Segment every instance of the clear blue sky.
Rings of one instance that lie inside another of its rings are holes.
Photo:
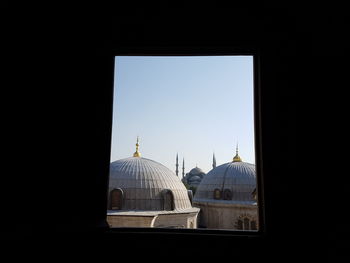
[[[212,156],[214,151],[218,165],[231,161],[235,153],[236,142],[239,144],[239,154],[244,162],[255,163],[254,144],[253,99],[253,56],[183,56],[179,57],[163,56],[116,56],[115,63],[114,98],[111,161],[129,157],[135,152],[136,136],[140,137],[140,151],[143,157],[157,161],[174,171],[176,154],[179,154],[180,172],[182,165],[182,158],[185,157],[185,174],[197,165],[207,173],[212,167]]]

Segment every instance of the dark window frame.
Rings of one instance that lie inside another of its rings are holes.
[[[110,126],[110,139],[112,134],[112,120],[114,84],[114,75],[115,57],[118,56],[200,56],[253,56],[254,91],[253,92],[254,96],[253,100],[254,106],[254,130],[255,154],[257,177],[257,191],[256,189],[257,199],[259,229],[256,231],[240,231],[221,229],[210,230],[204,229],[176,229],[175,231],[171,229],[145,228],[138,229],[124,228],[114,228],[109,231],[118,232],[151,232],[181,233],[206,234],[218,234],[242,236],[243,235],[260,237],[266,234],[265,219],[263,173],[263,163],[261,138],[262,134],[261,121],[261,104],[260,63],[261,59],[259,50],[255,47],[239,46],[233,47],[225,47],[219,48],[201,47],[196,50],[176,47],[169,48],[165,47],[139,47],[135,46],[131,47],[121,47],[101,50],[100,55],[109,66],[106,67],[109,69],[109,83],[111,102],[110,113],[111,119]],[[107,174],[106,178],[108,187],[109,181],[109,177]]]

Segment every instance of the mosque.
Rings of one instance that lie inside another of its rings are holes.
[[[203,170],[196,166],[196,167],[190,170],[190,172],[185,174],[184,169],[185,171],[185,165],[184,160],[183,158],[182,171],[182,181],[188,189],[192,190],[194,194],[196,190],[201,181],[204,177],[205,176],[205,172]],[[178,160],[178,154],[176,157],[176,174],[178,177],[178,165],[179,167]],[[214,168],[214,164],[215,156],[213,156],[213,166]]]
[[[200,213],[198,219],[198,226],[201,228],[218,229],[249,230],[258,230],[258,213],[256,189],[256,178],[255,165],[249,163],[243,162],[238,153],[238,147],[237,145],[235,155],[232,161],[218,166],[214,168],[205,175],[201,181],[194,196],[193,203],[194,206],[200,208]]]
[[[137,138],[136,151],[131,157],[115,161],[110,164],[110,173],[107,221],[111,227],[153,227],[176,228],[196,228],[245,230],[258,230],[258,211],[256,193],[256,178],[255,165],[243,162],[238,153],[238,145],[236,149],[236,154],[231,162],[216,166],[215,154],[213,157],[213,169],[206,174],[197,166],[185,174],[184,159],[182,167],[182,182],[179,177],[178,162],[178,154],[176,158],[176,168],[175,173],[158,162],[141,157],[139,150],[139,142]],[[192,190],[196,189],[194,196]]]
[[[170,169],[155,161],[141,157],[139,150],[139,142],[137,138],[136,151],[131,157],[115,161],[110,164],[109,195],[108,202],[107,221],[110,227],[150,227],[183,228],[197,228],[197,217],[200,209],[192,206],[192,191],[187,189],[178,177]]]

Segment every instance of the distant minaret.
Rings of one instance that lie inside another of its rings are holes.
[[[216,168],[216,162],[215,153],[213,153],[213,161],[212,165],[213,169]]]
[[[178,161],[178,154],[177,152],[176,159],[176,176],[178,176],[178,171],[179,173],[178,166],[179,166]]]
[[[185,175],[185,164],[184,159],[183,157],[182,171],[182,176],[184,179]]]

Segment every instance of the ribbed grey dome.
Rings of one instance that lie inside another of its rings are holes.
[[[218,189],[223,192],[225,189],[229,189],[232,194],[232,201],[253,201],[252,193],[256,186],[256,178],[255,165],[253,164],[242,162],[229,162],[231,163],[226,163],[215,168],[210,171],[206,175],[202,180],[197,189],[196,193],[194,197],[194,201],[198,201],[201,199],[214,199],[214,190]]]
[[[150,210],[152,211],[163,210],[162,190],[168,189],[172,191],[174,198],[175,210],[187,209],[192,207],[189,199],[187,190],[179,178],[169,169],[161,164],[149,159],[138,157],[131,157],[124,159],[118,160],[110,164],[110,172],[109,191],[118,188],[122,189],[124,196],[124,201],[123,210]]]

